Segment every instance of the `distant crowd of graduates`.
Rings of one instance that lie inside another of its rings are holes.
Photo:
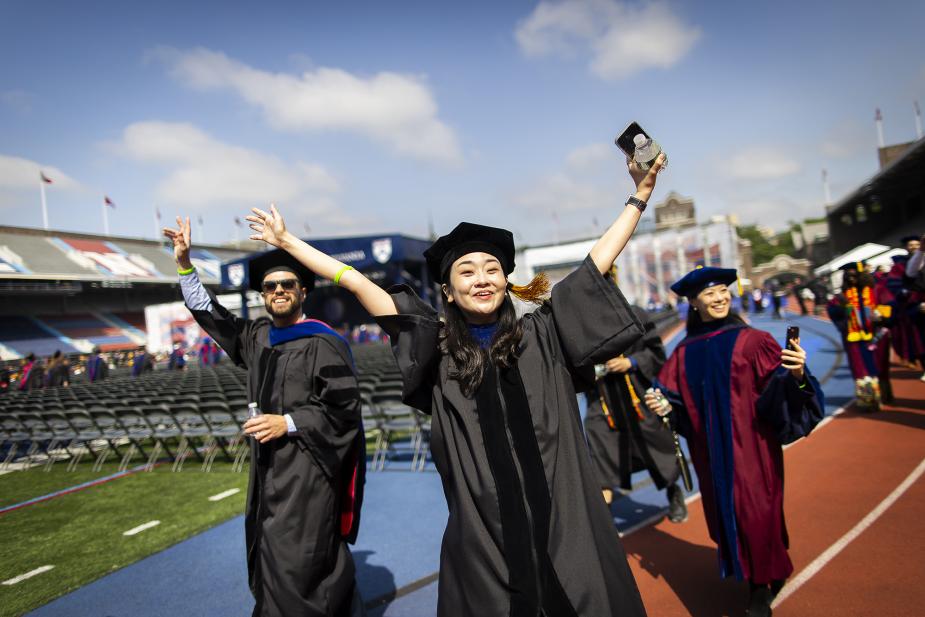
[[[85,375],[87,382],[98,382],[108,378],[111,370],[121,367],[129,367],[131,376],[136,377],[153,370],[158,361],[166,359],[166,369],[171,370],[184,370],[191,355],[197,360],[200,366],[210,366],[219,364],[224,353],[212,340],[206,337],[189,351],[177,342],[167,357],[159,356],[142,347],[131,350],[120,350],[104,352],[97,345],[89,355],[64,355],[60,349],[44,360],[31,353],[21,360],[19,365],[8,363],[0,368],[0,395],[11,390],[30,391],[46,388],[70,386],[76,376]]]

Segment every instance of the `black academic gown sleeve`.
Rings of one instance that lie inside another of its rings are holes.
[[[665,349],[660,336],[656,330],[655,325],[644,310],[638,307],[632,307],[637,318],[643,325],[645,333],[643,337],[626,355],[636,363],[636,368],[631,372],[631,377],[640,384],[644,386],[643,390],[649,387],[666,361]]]
[[[428,414],[432,412],[433,387],[440,356],[439,347],[439,340],[442,324],[434,308],[424,302],[408,285],[397,285],[388,289],[399,314],[375,317],[377,322],[389,336],[392,350],[402,374],[403,382],[403,402],[408,405]]]
[[[577,368],[602,363],[623,353],[643,335],[643,327],[618,287],[600,273],[589,255],[579,268],[553,287],[550,300],[550,306],[561,346],[570,365]]]

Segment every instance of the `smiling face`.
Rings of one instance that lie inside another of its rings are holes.
[[[731,294],[727,285],[719,284],[704,288],[691,302],[692,307],[696,308],[704,322],[722,319],[728,316],[731,306]]]
[[[507,280],[499,260],[490,254],[482,252],[474,252],[462,256],[453,263],[450,269],[449,283],[442,285],[448,302],[455,304],[462,312],[468,323],[479,324],[491,323],[497,320],[497,313],[506,296]]]
[[[298,321],[302,315],[302,304],[306,293],[298,279],[293,273],[284,271],[269,273],[262,281],[262,293],[267,311],[276,324]]]
[[[905,243],[905,248],[910,256],[916,251],[919,250],[921,245],[920,240],[916,239],[912,239]]]

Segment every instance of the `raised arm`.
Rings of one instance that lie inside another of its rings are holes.
[[[602,274],[608,271],[631,237],[642,214],[639,209],[631,205],[627,205],[617,219],[595,244],[590,251],[590,257]],[[636,186],[635,198],[647,203],[656,184],[656,176],[664,162],[664,154],[660,154],[657,160],[647,172],[640,170],[634,161],[628,159],[627,166]]]
[[[275,247],[285,250],[317,275],[336,282],[353,293],[368,312],[374,316],[393,315],[398,313],[390,294],[356,270],[350,269],[342,262],[316,249],[287,231],[282,217],[275,206],[271,204],[270,213],[256,208],[252,209],[253,214],[246,217],[254,234],[249,237],[253,240],[261,240]]]

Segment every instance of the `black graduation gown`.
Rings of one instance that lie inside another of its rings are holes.
[[[363,615],[363,607],[355,583],[355,566],[345,541],[355,539],[361,494],[356,494],[351,513],[344,495],[352,479],[362,483],[365,455],[357,382],[346,343],[334,335],[316,335],[269,346],[270,319],[243,320],[220,306],[214,298],[212,311],[192,311],[194,318],[226,352],[232,361],[247,368],[249,399],[258,402],[263,413],[290,414],[299,433],[261,444],[250,437],[251,461],[245,520],[249,584],[255,600],[254,617],[309,617]]]
[[[507,455],[518,463],[518,479],[526,487],[519,497],[522,504],[528,494],[545,496],[547,511],[532,510],[532,520],[548,520],[548,529],[539,529],[545,548],[532,544],[533,558],[543,561],[549,589],[567,597],[566,610],[546,613],[556,617],[579,615],[591,617],[646,615],[610,513],[604,504],[582,431],[576,395],[576,383],[588,389],[593,383],[593,365],[624,352],[643,332],[618,288],[606,281],[589,258],[554,288],[549,302],[523,318],[524,331],[515,368],[506,376],[521,381],[527,409],[523,416],[540,471],[535,474],[521,473],[528,460],[511,445]],[[475,403],[478,397],[464,397],[453,374],[453,360],[437,350],[441,325],[435,311],[405,286],[390,289],[399,314],[376,319],[387,332],[404,380],[404,402],[433,415],[431,448],[448,504],[449,516],[442,544],[439,580],[438,616],[504,617],[521,614],[523,591],[511,582],[519,575],[510,568],[504,539],[513,531],[501,513],[503,497],[498,488],[510,488],[496,481],[485,436],[480,417],[491,417]],[[503,408],[487,410],[501,417],[509,411]],[[505,444],[518,438],[510,434],[502,438]]]
[[[645,390],[650,387],[666,359],[665,351],[661,339],[646,311],[633,305],[633,310],[645,329],[646,335],[623,353],[636,362],[636,368],[627,374],[640,401],[638,410],[645,416],[641,421],[633,405],[625,374],[609,373],[597,381],[597,388],[587,393],[588,405],[585,420],[585,430],[601,487],[607,489],[618,487],[627,490],[631,489],[631,473],[647,468],[657,488],[663,489],[677,481],[680,471],[675,455],[672,435],[657,415],[650,412],[643,401]],[[614,422],[615,428],[610,428],[601,403],[603,398]]]

